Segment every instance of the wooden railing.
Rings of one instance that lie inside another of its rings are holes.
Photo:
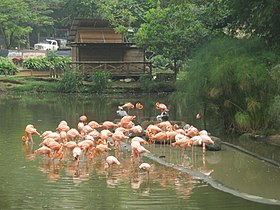
[[[112,76],[138,77],[142,75],[151,74],[152,70],[152,64],[151,62],[139,61],[81,61],[77,62],[71,62],[70,64],[72,69],[73,69],[80,72],[85,75],[86,74],[92,74],[97,71],[100,70],[108,71]]]

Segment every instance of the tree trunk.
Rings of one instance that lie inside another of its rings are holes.
[[[27,41],[26,48],[29,49],[30,49],[30,34],[28,33],[26,37]]]

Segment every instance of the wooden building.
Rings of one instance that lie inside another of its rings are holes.
[[[84,19],[78,18],[73,21],[69,37],[70,45],[72,48],[72,66],[84,74],[91,74],[98,70],[104,70],[109,72],[113,77],[128,78],[126,77],[138,78],[143,75],[147,74],[151,74],[151,63],[146,61],[145,60],[145,53],[143,49],[137,48],[133,43],[125,42],[125,37],[121,34],[116,33],[110,25],[108,21],[97,19]]]

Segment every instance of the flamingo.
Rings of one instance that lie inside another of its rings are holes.
[[[98,145],[97,146],[93,148],[94,152],[94,155],[99,156],[101,153],[106,152],[110,150],[112,150],[107,146],[109,145],[100,144]]]
[[[74,157],[76,161],[77,159],[79,163],[79,159],[81,155],[82,151],[82,150],[79,146],[75,146],[77,147],[74,147],[72,153],[73,151],[73,157]]]
[[[57,155],[57,158],[58,156],[61,160],[63,156],[63,155],[62,151],[61,153],[62,146],[63,145],[55,141],[52,142],[51,141],[48,147],[54,152],[52,153]]]
[[[165,104],[157,102],[156,105],[156,109],[159,110],[163,111],[168,112],[169,110]]]
[[[31,143],[34,144],[34,142],[32,136],[32,135],[36,135],[40,136],[40,134],[34,126],[35,125],[30,124],[26,126],[25,131],[26,136],[22,136],[22,141],[26,143],[30,140],[31,140]]]
[[[94,139],[98,139],[100,136],[100,132],[96,130],[92,130],[94,131],[91,131],[88,135],[92,136]]]
[[[56,141],[60,141],[60,134],[56,132],[52,132],[50,133],[43,138],[43,139],[52,138]]]
[[[149,177],[149,173],[151,169],[151,165],[147,163],[142,163],[139,167],[139,169],[143,170],[143,171],[147,172],[148,177]]]
[[[80,116],[79,120],[84,123],[85,126],[87,123],[87,119],[88,121],[87,116],[83,115],[81,116]]]
[[[115,148],[119,149],[120,147],[120,141],[122,141],[127,139],[130,138],[123,133],[124,132],[119,131],[118,132],[114,132],[112,136],[112,140],[114,141]]]
[[[187,132],[187,136],[191,137],[195,136],[199,134],[199,130],[195,127],[194,126],[190,126],[186,131]]]
[[[131,133],[138,135],[136,134],[141,134],[143,130],[144,129],[140,126],[142,125],[138,125],[134,126],[128,130],[131,132],[133,132]]]
[[[155,125],[157,126],[163,130],[164,131],[169,131],[173,130],[173,128],[172,124],[168,121],[163,121],[165,122],[161,122]]]
[[[53,132],[51,131],[45,131],[39,136],[42,138],[43,138]]]
[[[86,134],[90,133],[90,132],[94,131],[94,128],[90,127],[92,126],[86,125],[82,128],[82,129],[81,133]]]
[[[56,130],[60,130],[60,132],[62,128],[67,128],[68,124],[65,120],[64,120],[60,121],[60,122],[57,127]]]
[[[134,108],[134,105],[130,102],[126,103],[120,107],[125,108],[129,109],[128,110],[128,114],[129,112],[129,110]]]
[[[115,164],[120,165],[120,163],[118,159],[114,156],[108,156],[106,159],[105,166],[104,164],[104,169],[107,169],[111,166]]]
[[[136,116],[125,116],[123,117],[122,117],[119,123],[119,126],[122,127],[126,128],[132,120],[136,118]]]
[[[102,141],[107,143],[107,141],[110,135],[111,137],[113,134],[110,130],[106,129],[101,131],[100,132],[100,137]]]
[[[141,162],[141,156],[140,156],[142,153],[151,152],[145,148],[142,145],[141,147],[140,141],[136,140],[135,140],[131,142],[131,147],[132,151],[131,160],[130,160],[132,164],[135,162],[135,158],[139,158],[138,157],[140,158],[139,162]]]
[[[77,145],[78,144],[74,141],[68,141],[70,142],[66,142],[66,143],[62,145],[65,147],[73,150]]]
[[[36,153],[38,153],[46,155],[51,158],[52,156],[51,149],[50,148],[46,146],[42,146],[42,147],[34,151]]]
[[[52,142],[56,142],[55,139],[51,138],[47,138],[43,140],[39,145],[40,146],[45,146],[49,147],[49,144]]]
[[[140,143],[141,144],[148,144],[148,142],[142,138],[137,136],[133,138],[132,138],[131,142],[136,141]]]
[[[61,132],[61,131],[65,131],[66,132],[70,130],[70,127],[68,125],[62,124],[58,126],[57,129],[58,130]]]
[[[139,110],[143,109],[143,105],[139,102],[137,103],[135,104],[137,105],[135,105],[138,110]]]
[[[67,139],[71,139],[72,140],[76,138],[81,138],[82,136],[77,129],[73,128],[71,129],[67,132]]]
[[[137,110],[137,117],[140,121],[140,116],[139,111],[143,109],[143,105],[139,102],[138,103],[137,102],[135,106]]]
[[[91,121],[87,124],[94,129],[96,129],[102,127],[98,122],[94,121]]]
[[[150,136],[154,134],[158,133],[162,131],[162,129],[155,125],[151,124],[146,128],[146,136]]]
[[[109,129],[114,127],[118,127],[118,124],[114,123],[110,121],[105,121],[104,123],[103,121],[102,128],[105,129]]]
[[[60,135],[60,139],[64,142],[68,141],[67,140],[67,133],[65,131],[61,131],[59,135]]]
[[[156,141],[154,140],[164,141],[168,140],[168,136],[166,132],[162,131],[154,135],[149,137],[149,140],[152,142]]]

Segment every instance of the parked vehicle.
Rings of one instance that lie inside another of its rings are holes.
[[[58,50],[59,48],[58,42],[55,40],[50,39],[46,39],[46,41],[40,43],[36,43],[34,46],[34,49],[37,50]]]

